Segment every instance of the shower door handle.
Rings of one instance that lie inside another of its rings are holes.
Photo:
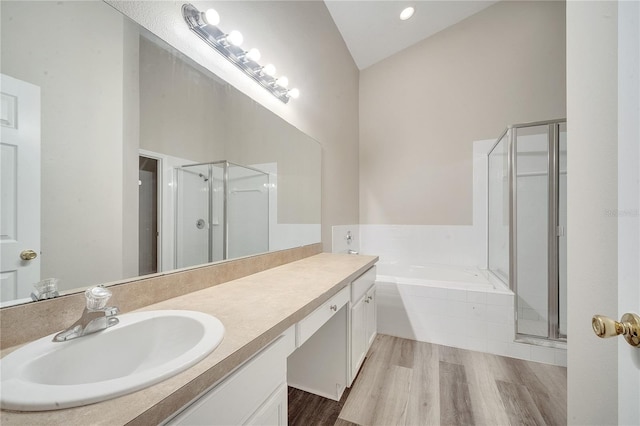
[[[620,335],[624,336],[626,341],[632,346],[636,347],[640,347],[640,316],[632,313],[625,313],[622,317],[620,322],[614,320],[606,316],[600,315],[594,315],[592,319],[592,329],[597,336],[603,338],[612,337]]]

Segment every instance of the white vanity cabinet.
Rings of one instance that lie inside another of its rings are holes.
[[[320,329],[326,323],[344,306],[348,304],[350,298],[349,291],[349,287],[345,287],[335,295],[306,317],[296,325],[296,347],[300,347],[304,343]]]
[[[375,288],[376,268],[375,265],[351,283],[351,306],[350,349],[348,382],[350,387],[351,386],[377,333],[376,316],[376,305]]]
[[[366,295],[367,299],[367,304],[365,308],[365,332],[367,344],[366,351],[370,348],[377,334],[377,318],[376,314],[377,310],[376,299],[376,290],[374,284],[369,290]]]
[[[215,385],[165,424],[172,425],[271,425],[283,426],[287,424],[287,386],[286,381],[287,357],[295,348],[294,326],[224,379]]]
[[[344,389],[351,385],[377,333],[375,298],[375,284],[376,270],[373,266],[333,296],[238,368],[228,376],[213,386],[165,424],[172,425],[287,425],[288,385],[296,388],[335,400],[340,400]]]
[[[282,383],[276,391],[246,423],[246,425],[255,426],[284,426],[288,424],[288,388],[286,383]]]
[[[296,337],[297,349],[290,356],[288,360],[288,385],[301,390],[334,400],[339,401],[347,385],[348,369],[348,321],[350,293],[350,287],[346,286],[296,325]]]

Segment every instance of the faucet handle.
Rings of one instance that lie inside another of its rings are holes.
[[[35,291],[31,293],[31,298],[35,301],[43,300],[53,298],[59,296],[58,288],[57,286],[60,279],[54,278],[48,278],[33,284]]]
[[[106,288],[102,286],[97,286],[89,288],[85,292],[86,302],[86,306],[88,310],[93,311],[97,311],[102,310],[106,307],[108,300],[112,297],[112,292]]]

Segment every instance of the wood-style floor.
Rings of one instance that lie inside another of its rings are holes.
[[[334,425],[338,426],[361,425],[566,425],[566,368],[548,365],[388,336],[378,335],[361,370],[350,391],[338,402],[329,400],[294,389],[289,389],[289,425]]]

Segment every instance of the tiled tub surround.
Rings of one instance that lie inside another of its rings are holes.
[[[375,253],[380,256],[382,262],[396,262],[402,264],[415,264],[419,265],[432,264],[471,266],[482,268],[487,267],[487,226],[488,152],[496,140],[485,140],[473,142],[473,205],[472,224],[466,225],[408,225],[386,224],[361,224],[358,229],[352,229],[359,238],[357,242],[362,254]],[[337,247],[336,240],[338,244],[346,229],[354,227],[334,227],[334,253]]]
[[[221,345],[202,361],[184,372],[153,386],[134,393],[96,404],[64,410],[36,413],[17,413],[2,411],[0,421],[2,425],[17,424],[41,425],[66,424],[143,425],[158,424],[245,361],[291,326],[305,317],[376,262],[377,256],[353,256],[322,253],[290,263],[147,306],[139,310],[180,309],[200,311],[216,316],[226,326],[226,333]],[[75,318],[79,311],[74,311],[71,316]],[[14,349],[10,348],[4,351],[3,355]],[[34,318],[31,322],[38,323],[42,322]]]

